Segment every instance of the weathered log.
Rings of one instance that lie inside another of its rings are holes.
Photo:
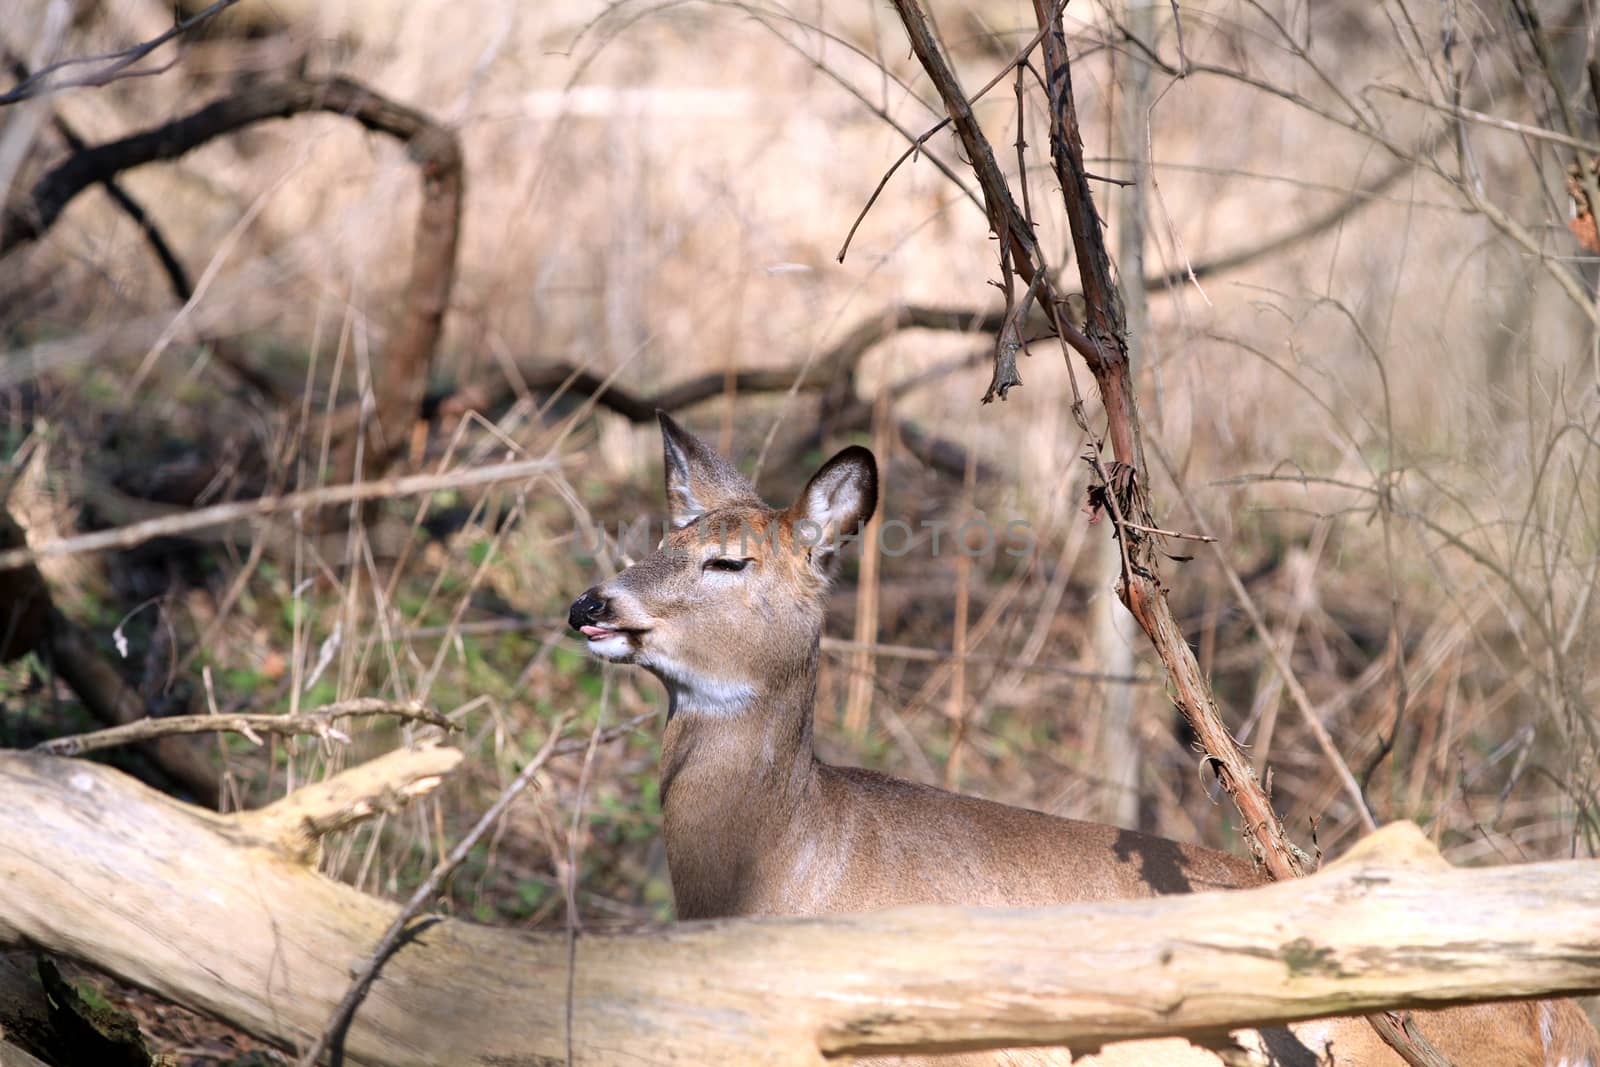
[[[1059,1043],[1081,1048],[1142,1036],[1197,1034],[1323,1015],[1600,989],[1600,861],[1548,863],[1479,870],[1446,868],[1414,827],[1398,823],[1366,840],[1343,861],[1308,879],[1239,892],[1007,912],[928,907],[829,919],[728,921],[578,937],[570,982],[566,935],[495,929],[440,918],[418,923],[414,938],[389,961],[346,1035],[347,1062],[366,1064],[517,1064],[565,1062],[569,1006],[576,1063],[820,1063],[830,1055]],[[427,790],[460,758],[452,749],[428,748],[391,754],[251,816],[219,816],[174,801],[105,766],[32,754],[0,752],[0,942],[31,944],[75,958],[281,1044],[303,1043],[320,1027],[397,908],[318,875],[305,863],[318,828],[344,825],[378,803]]]

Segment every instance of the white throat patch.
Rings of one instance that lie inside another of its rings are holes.
[[[756,695],[756,688],[747,682],[704,677],[687,670],[680,664],[647,655],[638,662],[659,676],[668,688],[673,714],[690,713],[717,716],[730,716],[738,714],[747,708]]]

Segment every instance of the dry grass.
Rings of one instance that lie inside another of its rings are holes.
[[[1595,585],[1600,554],[1600,422],[1593,325],[1534,256],[1440,175],[1413,170],[1326,233],[1240,269],[1155,291],[1141,385],[1145,420],[1265,617],[1380,819],[1416,818],[1458,863],[1597,854]],[[302,14],[283,2],[318,69],[347,72],[454,125],[467,149],[467,211],[458,285],[435,370],[438,382],[499,388],[510,368],[566,358],[645,390],[709,371],[783,364],[818,354],[863,318],[897,301],[993,307],[994,250],[981,211],[922,159],[900,170],[839,265],[832,258],[867,194],[906,142],[836,83],[840,79],[917,134],[933,122],[896,27],[870,3],[832,11],[720,4],[331,3]],[[364,695],[423,700],[458,719],[476,759],[452,792],[335,848],[328,869],[378,892],[411,885],[568,710],[590,729],[657,704],[655,682],[588,663],[561,623],[569,600],[616,564],[576,548],[589,521],[625,522],[658,506],[655,432],[607,414],[525,400],[437,431],[421,464],[555,455],[562,472],[518,487],[432,499],[451,529],[424,539],[415,502],[387,509],[398,540],[291,536],[287,552],[222,542],[197,555],[165,545],[103,560],[73,579],[72,610],[104,631],[153,596],[127,628],[135,647],[156,692],[197,691],[205,667],[221,706],[269,711]],[[817,713],[825,755],[939,782],[958,727],[964,789],[1069,815],[1115,811],[1096,719],[1103,688],[1060,669],[1099,666],[1093,604],[1110,594],[1081,505],[1086,480],[1060,355],[1039,346],[1009,403],[980,408],[985,368],[950,375],[897,401],[894,412],[972,449],[995,471],[968,500],[959,482],[921,467],[887,434],[886,516],[1028,520],[1040,541],[1032,564],[918,551],[881,560],[868,594],[884,644],[967,648],[965,726],[951,720],[947,668],[876,655],[864,734],[842,729],[857,655],[828,654]],[[323,116],[270,125],[126,178],[204,285],[195,327],[238,336],[280,383],[314,409],[351,391],[394,316],[408,255],[417,181],[401,150]],[[262,410],[180,336],[158,352],[139,323],[167,323],[171,304],[138,233],[101,196],[86,195],[43,241],[0,262],[5,454],[49,443],[14,512],[34,527],[98,516],[86,473],[135,491],[254,447],[282,456],[300,413]],[[1383,148],[1308,111],[1371,107],[1393,145],[1412,146],[1441,127],[1377,85],[1429,86],[1441,27],[1407,28],[1401,4],[1278,5],[1221,0],[1183,8],[1187,54],[1298,92],[1299,103],[1216,75],[1158,79],[1151,134],[1158,184],[1147,261],[1162,273],[1257,244],[1334,205],[1392,164]],[[668,912],[649,730],[599,751],[580,791],[580,761],[558,760],[451,888],[456,907],[489,920],[559,922],[568,888],[588,921]],[[1207,551],[1166,578],[1231,720],[1273,770],[1274,797],[1293,835],[1336,852],[1360,826]],[[1137,648],[1138,822],[1167,835],[1227,846],[1231,810],[1211,803],[1144,648]],[[1557,148],[1477,126],[1469,130],[1475,186],[1586,286],[1596,273],[1565,232]],[[164,75],[62,96],[51,103],[93,141],[190,108],[227,82],[181,64]],[[1455,29],[1475,50],[1464,84],[1500,116],[1536,124],[1550,107],[1502,13],[1475,11]],[[688,421],[742,457],[781,455],[815,418],[815,397],[730,397],[700,406]],[[1081,53],[1075,75],[1095,168],[1123,174],[1107,96],[1125,56],[1103,8],[1070,8]],[[934,10],[971,86],[987,81],[1031,31],[1027,4],[976,1]],[[396,740],[378,731],[347,748],[234,751],[231,766],[254,791],[274,792]],[[865,398],[971,349],[974,339],[909,331],[876,347],[860,369]],[[125,44],[160,25],[160,3],[106,0],[101,18],[73,31],[72,52]],[[997,146],[1014,138],[1015,106],[1005,85],[978,107]],[[61,153],[45,126],[25,157],[13,197]],[[839,592],[829,633],[856,639],[854,570]],[[1196,528],[1173,483],[1156,479],[1165,526]],[[1581,54],[1584,40],[1553,3],[1544,18],[1563,54]],[[22,669],[7,682],[6,717],[39,704]],[[315,462],[257,476],[280,486],[316,483]],[[807,472],[769,464],[761,483],[785,496]],[[1060,219],[1038,209],[1045,248],[1063,247]],[[928,147],[962,173],[947,134]],[[1287,22],[1297,55],[1263,12]],[[212,498],[251,489],[223,478]],[[1449,138],[1430,158],[1455,166]]]

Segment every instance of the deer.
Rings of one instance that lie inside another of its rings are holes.
[[[678,919],[852,913],[903,905],[1038,906],[1252,887],[1269,880],[1250,859],[1123,829],[996,803],[867,770],[823,763],[813,750],[813,715],[826,602],[845,538],[817,533],[861,530],[877,508],[879,470],[870,450],[848,446],[819,467],[790,506],[772,509],[734,465],[667,415],[660,412],[668,518],[659,547],[573,602],[567,620],[597,659],[644,668],[665,684],[668,705],[659,769],[665,850]],[[1423,1034],[1455,1065],[1600,1067],[1600,1037],[1572,1000],[1551,1000],[1453,1008],[1415,1015]],[[1240,1033],[1234,1039],[1261,1064],[1384,1067],[1403,1064],[1363,1019],[1340,1018]],[[1222,1063],[1216,1053],[1174,1038],[1109,1045],[1076,1062],[1064,1048],[872,1060],[884,1064],[974,1065],[1083,1064],[1170,1067]]]

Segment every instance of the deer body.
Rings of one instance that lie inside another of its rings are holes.
[[[723,718],[675,713],[665,731],[661,774],[664,838],[680,918],[864,911],[916,902],[1007,907],[1109,899],[1257,884],[1262,880],[1245,859],[1102,825],[1075,821],[965,796],[856,768],[828,766],[813,756],[810,727],[815,676],[795,678],[786,694],[758,693],[741,713]]]
[[[908,904],[1030,906],[1246,887],[1266,880],[1249,861],[1222,852],[980,800],[861,769],[824,765],[813,753],[812,722],[824,601],[837,543],[813,531],[855,528],[871,516],[877,497],[876,466],[866,449],[848,448],[822,467],[793,506],[781,512],[767,507],[735,467],[662,415],[672,528],[658,550],[576,601],[569,617],[598,657],[645,666],[664,681],[670,701],[661,762],[662,829],[679,917],[840,914]],[[1600,1067],[1600,1038],[1570,1000],[1464,1007],[1416,1016],[1423,1031],[1455,1066]],[[1361,1019],[1333,1019],[1244,1034],[1240,1041],[1261,1063],[1297,1067],[1326,1064],[1381,1067],[1403,1063]],[[1109,1046],[1088,1060],[1073,1061],[1064,1050],[1026,1050],[884,1062],[962,1065],[1086,1064],[1167,1067],[1220,1063],[1215,1055],[1178,1039]]]

